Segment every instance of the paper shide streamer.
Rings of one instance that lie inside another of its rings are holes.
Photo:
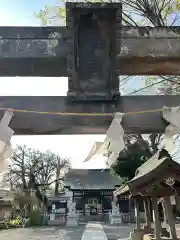
[[[180,133],[180,107],[165,107],[164,105],[162,112],[163,110],[163,117],[169,124],[166,128],[164,134],[164,140],[163,144],[165,149],[169,152],[171,152],[172,151],[174,147],[173,142],[173,138],[176,134]]]
[[[5,111],[4,115],[0,121],[0,174],[1,174],[7,171],[9,166],[9,162],[8,159],[12,156],[11,139],[12,135],[13,137],[14,131],[9,126],[9,124],[13,116],[13,112],[9,110]]]
[[[97,154],[101,154],[105,156],[107,156],[107,165],[111,166],[112,165],[115,163],[118,157],[120,152],[125,148],[124,137],[124,132],[123,128],[121,124],[123,115],[125,115],[122,113],[116,113],[108,130],[106,134],[106,138],[105,138],[104,142],[95,142],[90,152],[87,157],[84,161],[85,162],[90,161],[93,156]]]

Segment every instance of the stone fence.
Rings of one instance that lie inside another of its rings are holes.
[[[135,213],[134,212],[131,212],[127,213],[121,213],[122,215],[121,214],[122,219],[122,223],[135,223],[136,222]]]

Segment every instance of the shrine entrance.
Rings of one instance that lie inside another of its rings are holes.
[[[88,204],[89,206],[93,206],[96,207],[98,203],[98,199],[94,198],[89,198],[88,200]]]
[[[94,198],[90,198],[89,200],[88,198],[88,206],[90,210],[90,215],[97,215],[98,203],[98,199]],[[102,209],[102,204],[98,204],[101,205],[100,209],[101,208]]]

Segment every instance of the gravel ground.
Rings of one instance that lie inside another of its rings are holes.
[[[0,239],[5,240],[81,240],[84,230],[85,226],[80,226],[78,227],[50,227],[32,228],[28,228],[12,229],[0,231]]]

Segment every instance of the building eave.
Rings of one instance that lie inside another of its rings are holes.
[[[119,188],[113,192],[113,194],[115,197],[121,195],[126,195],[130,193],[130,190],[128,184],[127,184],[125,185],[124,185]]]

